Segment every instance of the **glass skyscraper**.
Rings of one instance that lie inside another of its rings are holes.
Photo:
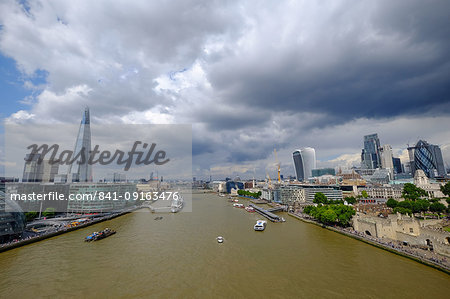
[[[294,165],[296,173],[297,179],[299,181],[303,181],[311,177],[312,177],[312,170],[316,168],[316,161],[315,152],[314,148],[308,147],[300,149],[294,151],[293,154]]]
[[[380,141],[377,134],[373,134],[364,136],[364,147],[361,154],[361,168],[366,169],[375,169],[380,167],[381,165],[380,154],[379,156]]]
[[[399,174],[403,172],[402,166],[400,158],[396,158],[394,157],[392,158],[393,162],[394,169],[397,174]]]
[[[90,154],[91,148],[90,116],[89,109],[90,108],[86,107],[82,118],[74,150],[74,157],[78,157],[69,167],[68,176],[68,180],[71,176],[71,182],[92,182],[92,167],[88,162]]]
[[[0,177],[0,243],[7,242],[21,237],[26,225],[25,216],[17,202],[9,200],[6,200],[5,188],[5,184],[14,181],[13,179],[3,178],[5,177]]]
[[[430,144],[423,140],[419,140],[416,145],[412,147],[408,147],[408,151],[409,155],[412,174],[414,176],[416,170],[422,169],[429,178],[433,178],[437,176],[446,176],[446,174],[442,155],[441,150],[439,146]]]

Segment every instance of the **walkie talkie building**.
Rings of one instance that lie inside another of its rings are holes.
[[[315,152],[314,148],[308,147],[300,149],[294,151],[293,154],[294,165],[296,173],[297,179],[299,181],[303,181],[311,177],[312,177],[312,170],[316,168],[316,161]]]

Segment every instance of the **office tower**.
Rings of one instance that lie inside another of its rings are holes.
[[[294,165],[295,169],[298,182],[299,181],[303,181],[311,177],[312,177],[312,169],[316,169],[316,161],[315,152],[314,148],[306,147],[301,149],[293,151],[293,155]]]
[[[23,171],[22,182],[39,182],[42,176],[40,164],[38,162],[41,156],[40,154],[27,154],[25,158],[24,170]]]
[[[51,165],[49,160],[45,160],[39,161],[41,154],[27,154],[25,160],[24,168],[23,173],[22,182],[53,182],[55,175],[57,175],[59,167],[59,164],[56,163]]]
[[[381,168],[386,169],[393,169],[393,160],[392,149],[390,145],[383,145],[379,150],[380,160],[381,164]]]
[[[325,175],[333,175],[333,177],[336,173],[334,168],[324,168],[320,169],[313,169],[312,172],[312,177],[317,177]]]
[[[393,166],[396,174],[397,173],[398,174],[403,173],[402,166],[400,158],[396,158],[394,157],[392,158],[393,162]]]
[[[380,167],[381,165],[379,151],[380,145],[380,141],[378,137],[378,134],[370,134],[372,135],[368,135],[364,136],[364,149],[362,149],[361,158],[361,168],[366,169],[375,169]]]
[[[42,182],[54,182],[54,179],[55,177],[58,173],[59,168],[59,164],[58,163],[52,164],[49,163],[49,160],[43,160],[42,167]]]
[[[422,169],[429,178],[433,178],[437,176],[446,176],[442,155],[441,150],[439,146],[430,144],[423,140],[419,140],[416,145],[412,147],[408,147],[408,151],[409,155],[412,175],[414,176],[416,170]]]
[[[92,182],[92,167],[88,162],[90,154],[91,148],[91,142],[90,119],[89,109],[90,108],[86,107],[81,121],[73,155],[78,158],[69,166],[68,177],[68,182]]]

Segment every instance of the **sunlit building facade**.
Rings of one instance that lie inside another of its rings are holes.
[[[380,158],[379,151],[380,145],[380,141],[377,134],[372,134],[364,136],[364,147],[361,154],[361,168],[366,169],[374,169],[379,168],[381,163]]]
[[[316,168],[316,159],[315,152],[314,148],[307,147],[293,151],[293,156],[294,166],[297,178],[298,181],[302,181],[306,180],[312,176],[312,170]]]

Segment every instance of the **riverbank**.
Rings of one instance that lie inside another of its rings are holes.
[[[134,207],[134,208],[123,211],[119,213],[113,214],[98,218],[94,220],[83,223],[73,227],[65,227],[55,231],[28,238],[4,245],[0,245],[0,253],[3,252],[20,247],[37,242],[50,238],[67,233],[73,231],[90,226],[95,224],[113,219],[129,213],[141,208],[142,207]]]
[[[430,258],[418,255],[413,253],[412,251],[408,252],[398,244],[393,241],[385,243],[373,237],[369,237],[358,233],[354,231],[349,231],[341,228],[329,226],[318,222],[308,216],[305,216],[289,212],[288,214],[292,217],[307,223],[316,225],[352,238],[393,253],[413,260],[434,268],[443,272],[450,275],[450,266],[448,265],[448,261],[444,258],[447,263],[446,265],[438,260],[435,261]]]

